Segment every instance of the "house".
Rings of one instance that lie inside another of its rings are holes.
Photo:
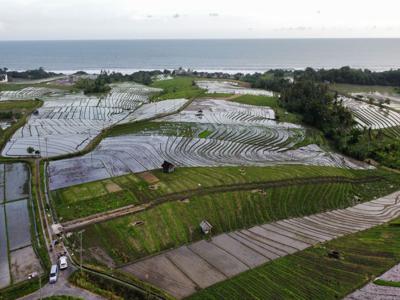
[[[167,161],[164,161],[162,165],[163,171],[165,173],[170,173],[174,172],[175,168],[175,165]]]
[[[212,226],[207,220],[203,220],[202,222],[201,220],[200,227],[201,229],[204,234],[209,234],[211,232]]]
[[[4,83],[8,82],[8,75],[6,74],[0,74],[0,83]]]

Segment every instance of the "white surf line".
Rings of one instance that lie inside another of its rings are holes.
[[[326,242],[344,235],[351,234],[382,224],[400,216],[400,191],[389,195],[345,209],[340,209],[308,216],[283,220],[229,233],[220,234],[207,241],[203,240],[147,258],[123,267],[121,269],[168,292],[179,299],[189,296],[197,291],[256,267],[274,259],[303,250],[318,243]]]

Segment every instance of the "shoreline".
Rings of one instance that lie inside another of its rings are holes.
[[[203,68],[183,67],[183,69],[190,69],[194,71],[200,72],[213,73],[224,73],[232,75],[239,73],[248,74],[260,73],[264,73],[270,70],[280,69],[290,71],[304,70],[309,67],[311,67],[316,70],[325,69],[335,69],[340,68],[345,66],[336,66],[314,67],[310,66],[302,67],[287,67],[274,66],[274,67],[254,69],[248,68],[242,68],[244,69],[236,68],[231,69],[229,68]],[[101,67],[97,68],[68,69],[61,70],[59,69],[44,68],[48,72],[60,73],[66,75],[71,75],[79,71],[83,71],[89,74],[100,74],[101,71],[114,72],[121,73],[125,75],[140,71],[152,71],[161,70],[159,71],[167,70],[172,71],[180,67],[172,68],[168,67],[164,68],[157,67],[151,68],[116,68]],[[400,65],[396,66],[384,67],[372,67],[351,66],[351,68],[358,69],[366,69],[370,70],[374,72],[381,72],[393,70],[400,69]],[[11,71],[23,72],[23,71],[35,69],[29,67],[25,69],[8,69]]]

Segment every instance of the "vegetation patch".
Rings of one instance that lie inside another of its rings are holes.
[[[396,287],[400,288],[400,282],[384,280],[380,279],[375,279],[373,283],[377,285],[383,286]]]
[[[211,133],[212,135],[212,131],[208,130],[205,130],[201,132],[198,136],[200,138],[207,138]]]
[[[199,97],[204,94],[204,90],[201,90],[195,83],[194,78],[190,77],[175,77],[174,79],[157,81],[151,84],[152,87],[159,88],[163,89],[163,92],[153,97],[152,100],[158,101],[168,99],[176,99],[180,98],[193,99]]]
[[[101,276],[92,273],[76,271],[70,276],[69,281],[73,284],[79,287],[86,289],[107,299],[120,300],[145,300],[160,299],[160,297],[155,296],[149,292],[134,289],[123,283],[116,283],[115,281],[109,280]]]
[[[372,171],[355,171],[338,168],[306,166],[277,166],[273,167],[230,167],[178,168],[173,174],[166,174],[159,170],[152,171],[153,175],[159,179],[158,189],[149,189],[150,184],[137,175],[131,174],[100,181],[92,182],[56,190],[51,193],[54,206],[61,221],[65,221],[133,204],[145,203],[167,195],[181,193],[190,190],[200,190],[206,188],[230,185],[237,185],[258,182],[264,182],[288,179],[333,176],[342,176],[350,178],[355,178],[359,176],[367,176],[377,174]],[[112,182],[121,187],[123,191],[111,193],[107,190],[106,185]]]
[[[390,86],[368,85],[346,84],[342,84],[334,83],[329,85],[329,88],[342,94],[349,94],[361,92],[369,93],[372,92],[378,92],[384,94],[388,94],[392,95],[397,94],[397,89],[394,87]]]

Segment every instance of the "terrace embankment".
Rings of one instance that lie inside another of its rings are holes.
[[[137,262],[123,267],[122,269],[138,277],[167,291],[177,298],[181,298],[191,295],[197,291],[233,277],[241,273],[260,266],[268,262],[305,249],[311,246],[337,238],[341,236],[356,233],[384,223],[400,216],[400,191],[381,198],[345,209],[336,210],[300,218],[289,219],[215,236],[208,241],[202,241],[187,245]],[[252,295],[251,299],[258,298]],[[221,299],[225,297],[217,297]]]
[[[262,182],[257,182],[241,184],[228,185],[224,185],[213,187],[193,189],[178,193],[174,193],[159,197],[147,203],[140,205],[130,205],[113,210],[66,222],[62,224],[65,232],[73,231],[83,227],[127,215],[137,213],[169,201],[175,201],[182,200],[196,196],[201,196],[215,193],[219,193],[235,191],[249,191],[257,189],[276,188],[297,185],[333,183],[353,183],[358,184],[378,181],[383,179],[379,176],[370,176],[362,178],[351,178],[336,176],[326,177],[302,178]]]

